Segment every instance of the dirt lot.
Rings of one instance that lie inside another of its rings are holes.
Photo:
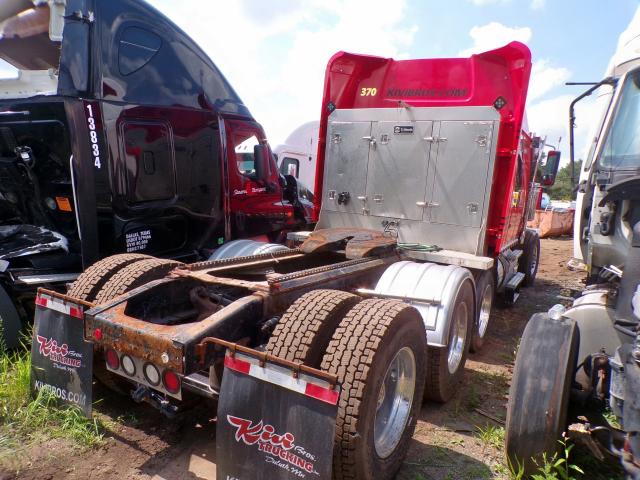
[[[518,340],[530,315],[558,303],[568,303],[573,292],[581,289],[583,273],[571,271],[566,267],[572,248],[570,239],[543,240],[542,262],[535,287],[524,291],[515,308],[493,308],[488,341],[480,354],[472,355],[467,362],[463,387],[447,405],[424,404],[421,415],[408,456],[398,478],[402,480],[431,479],[435,480],[509,478],[503,459],[500,430],[505,414],[506,399]],[[104,396],[97,409],[110,426],[103,446],[92,449],[78,449],[65,441],[55,440],[19,450],[0,468],[0,480],[12,478],[31,479],[85,478],[94,479],[124,478],[141,479],[215,479],[215,427],[213,406],[203,406],[176,421],[168,421],[149,407],[134,404],[128,399],[121,400],[106,392],[97,392]],[[616,473],[597,474],[578,457],[578,461],[589,473],[586,478],[619,478]],[[490,432],[481,438],[480,429]]]

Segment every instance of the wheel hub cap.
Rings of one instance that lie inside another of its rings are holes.
[[[450,374],[454,374],[457,370],[461,361],[466,343],[467,331],[467,316],[468,312],[466,302],[458,304],[454,313],[449,341],[448,364],[448,369]]]
[[[374,442],[377,455],[381,458],[385,458],[392,454],[401,439],[410,415],[416,383],[416,364],[414,355],[410,347],[405,347],[398,351],[388,367],[378,395],[376,416],[374,422]]]
[[[480,338],[484,338],[489,322],[493,298],[493,288],[488,284],[484,291],[482,299],[478,321],[478,334]]]

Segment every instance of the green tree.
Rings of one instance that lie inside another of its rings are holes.
[[[559,169],[554,185],[550,187],[545,187],[545,190],[553,200],[574,200],[577,194],[573,192],[571,181],[571,166],[570,163]],[[577,184],[582,166],[582,160],[578,160],[575,164],[575,180]]]

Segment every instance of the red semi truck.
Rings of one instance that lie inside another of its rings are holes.
[[[407,60],[403,61],[339,52],[328,62],[322,107],[315,193],[316,230],[290,235],[297,248],[249,256],[222,255],[218,260],[187,264],[142,258],[118,269],[109,259],[98,262],[72,284],[68,297],[40,291],[35,332],[44,325],[81,323],[84,340],[76,334],[56,339],[76,349],[89,345],[94,374],[112,387],[130,391],[136,401],[147,401],[167,413],[176,412],[192,395],[219,399],[217,445],[234,445],[216,456],[226,465],[222,473],[236,478],[295,478],[282,475],[286,466],[296,469],[296,479],[327,464],[333,478],[393,478],[403,460],[424,398],[445,402],[453,395],[462,376],[468,350],[479,350],[485,337],[493,298],[497,292],[513,302],[521,285],[534,282],[539,256],[539,237],[524,226],[537,198],[534,176],[544,146],[522,128],[531,63],[530,52],[524,44],[514,43],[468,58]],[[86,394],[92,383],[72,371],[61,388]],[[291,390],[308,402],[294,406],[275,396]],[[35,369],[36,386],[55,384],[47,369]],[[33,357],[35,366],[48,362],[34,339]],[[327,422],[313,423],[314,415],[331,406]],[[262,454],[251,461],[241,455],[246,449]],[[329,443],[329,459],[317,453]],[[554,176],[553,161],[547,161],[549,179]],[[255,382],[245,390],[242,377]],[[299,440],[315,434],[309,444]]]

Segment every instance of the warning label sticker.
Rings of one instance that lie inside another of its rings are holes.
[[[151,230],[142,230],[144,231],[133,232],[127,233],[125,237],[126,245],[126,252],[133,252],[143,250],[147,247],[151,238]]]

